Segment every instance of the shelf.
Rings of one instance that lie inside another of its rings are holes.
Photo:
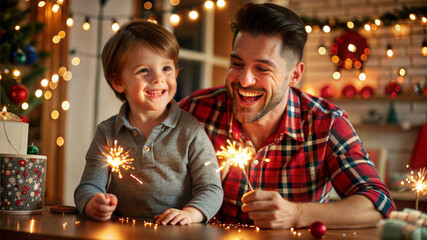
[[[413,191],[401,191],[391,190],[390,193],[394,201],[395,200],[413,201],[417,200],[416,199],[416,193]],[[419,200],[422,201],[427,201],[427,195],[423,195],[422,192],[419,196]]]
[[[407,129],[402,126],[402,124],[388,124],[382,123],[374,124],[368,123],[364,124],[362,123],[358,123],[356,124],[352,124],[353,126],[356,130],[361,129],[370,129],[374,130],[380,128],[383,130],[402,130],[406,131],[414,129],[418,129],[421,128],[422,124],[411,124]]]
[[[334,103],[335,102],[341,102],[339,103],[347,102],[351,103],[356,102],[374,102],[379,101],[377,102],[386,101],[388,102],[393,101],[400,102],[404,101],[409,102],[423,102],[427,103],[427,95],[416,95],[412,96],[398,96],[394,99],[388,96],[376,96],[368,98],[364,98],[359,96],[357,96],[353,98],[346,98],[340,97],[342,98],[332,98],[326,99]]]

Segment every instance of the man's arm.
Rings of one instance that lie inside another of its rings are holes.
[[[249,217],[254,220],[255,225],[262,228],[287,229],[292,227],[297,228],[309,227],[314,221],[321,221],[329,228],[358,228],[374,226],[383,216],[377,211],[373,203],[367,198],[362,195],[355,195],[339,201],[330,203],[296,203],[288,201],[282,198],[279,193],[272,191],[267,191],[257,190],[245,194],[242,199],[243,204],[242,211],[249,213]]]

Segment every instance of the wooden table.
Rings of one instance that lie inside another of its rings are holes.
[[[5,240],[32,239],[48,240],[55,239],[147,239],[206,240],[253,240],[258,239],[267,240],[306,239],[315,240],[307,229],[296,230],[302,235],[300,237],[296,236],[289,230],[257,230],[256,228],[234,227],[227,229],[223,226],[208,224],[195,224],[184,226],[161,226],[155,227],[142,220],[122,219],[115,217],[110,222],[97,222],[83,217],[76,214],[54,214],[49,211],[49,207],[45,207],[44,211],[40,214],[26,215],[14,215],[0,214],[0,239]],[[329,230],[321,240],[330,240],[339,239],[346,240],[350,239],[371,240],[379,240],[380,238],[375,227],[365,229]]]

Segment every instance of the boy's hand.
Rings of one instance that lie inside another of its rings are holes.
[[[183,225],[191,224],[193,221],[191,217],[191,212],[186,210],[185,208],[182,210],[171,208],[164,211],[164,212],[159,215],[155,216],[154,219],[157,224],[166,225],[169,223],[170,225],[174,225],[178,224]]]
[[[105,194],[101,193],[97,193],[92,199],[90,199],[85,208],[85,214],[92,218],[93,219],[99,221],[109,221],[113,213],[117,206],[118,200],[116,196],[112,194],[107,193]]]

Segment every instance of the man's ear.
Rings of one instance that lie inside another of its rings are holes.
[[[110,77],[109,81],[116,92],[121,93],[125,92],[124,91],[124,87],[120,79],[117,75],[114,75]]]
[[[300,81],[301,80],[304,69],[304,63],[302,62],[298,62],[294,67],[292,70],[291,75],[291,77],[289,81],[289,86],[292,87],[296,86]]]

